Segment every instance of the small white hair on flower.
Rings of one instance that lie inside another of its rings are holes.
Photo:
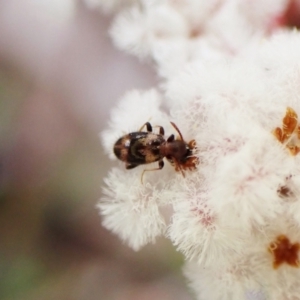
[[[160,194],[161,188],[159,189],[160,181],[152,184],[148,181],[143,186],[141,183],[141,170],[131,170],[130,174],[125,170],[114,168],[104,180],[106,185],[103,189],[104,196],[98,206],[103,217],[103,226],[120,236],[122,240],[127,242],[129,246],[135,250],[139,250],[143,246],[150,242],[154,242],[156,237],[163,234],[166,229],[166,223],[160,211],[161,200]]]
[[[137,131],[148,121],[155,126],[165,126],[168,128],[171,126],[166,115],[162,112],[160,108],[162,100],[162,96],[154,89],[143,91],[134,90],[127,93],[125,95],[119,102],[117,106],[112,110],[109,125],[109,129],[107,129],[101,133],[101,138],[104,149],[111,159],[115,159],[113,152],[113,147],[118,138],[128,133]]]

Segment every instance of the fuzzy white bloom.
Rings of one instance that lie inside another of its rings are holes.
[[[240,0],[189,0],[175,1],[171,0],[149,1],[140,0],[137,4],[119,13],[116,18],[111,30],[111,34],[116,45],[122,49],[141,58],[151,58],[159,65],[158,71],[161,76],[169,78],[186,64],[198,59],[218,57],[230,57],[246,49],[251,45],[259,43],[262,38],[277,30],[276,22],[284,12],[288,2],[287,0],[270,0],[262,2],[258,0],[254,1]]]
[[[99,205],[102,215],[105,216],[103,224],[105,227],[120,235],[123,240],[127,241],[130,246],[135,250],[139,250],[141,246],[154,241],[155,237],[164,233],[166,226],[164,219],[159,210],[161,202],[161,190],[156,188],[158,184],[146,182],[145,187],[141,185],[139,172],[135,172],[131,176],[127,176],[126,171],[118,169],[113,169],[110,174],[105,180],[107,186],[103,191],[106,196]]]
[[[298,283],[299,279],[299,269],[286,265],[282,265],[275,270],[270,259],[270,251],[266,251],[269,245],[276,240],[279,231],[287,235],[292,242],[299,241],[299,237],[298,228],[282,215],[275,225],[275,222],[270,226],[265,227],[266,232],[265,236],[258,233],[252,236],[248,236],[248,240],[245,239],[243,255],[241,255],[233,262],[229,265],[215,263],[209,268],[202,266],[193,261],[186,263],[184,272],[190,282],[190,286],[196,291],[197,299],[279,299],[298,299],[300,291]]]
[[[122,98],[118,106],[112,111],[110,124],[101,137],[107,153],[113,158],[114,143],[122,136],[139,131],[145,122],[151,122],[154,134],[159,134],[159,125],[164,128],[166,141],[171,134],[178,135],[170,120],[176,124],[193,155],[186,160],[195,164],[197,169],[184,171],[185,176],[165,159],[164,169],[150,172],[142,171],[159,167],[156,162],[151,165],[141,165],[132,170],[125,170],[127,155],[121,156],[120,167],[113,169],[105,180],[104,195],[99,204],[104,226],[118,235],[135,250],[163,235],[170,239],[178,251],[182,252],[186,260],[185,274],[188,279],[197,299],[211,300],[273,299],[284,300],[299,299],[300,291],[299,279],[300,221],[300,32],[276,32],[273,37],[267,37],[275,19],[282,13],[287,2],[282,0],[265,2],[240,0],[217,1],[201,1],[141,0],[138,5],[118,15],[112,30],[116,43],[123,49],[141,57],[151,57],[156,63],[157,71],[166,77],[160,90],[131,91]],[[201,43],[213,51],[212,55],[205,55],[205,51],[197,51]],[[191,31],[201,27],[205,33],[191,37]]]

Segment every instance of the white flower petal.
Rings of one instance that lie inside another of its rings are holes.
[[[140,172],[134,171],[130,174],[126,171],[122,171],[116,168],[111,171],[109,175],[105,180],[106,186],[104,189],[104,196],[98,205],[100,212],[103,217],[103,225],[108,229],[119,235],[123,241],[126,241],[134,250],[138,250],[143,246],[150,242],[154,242],[156,237],[164,233],[166,226],[164,219],[161,214],[159,208],[159,190],[148,182],[144,184],[141,184]]]

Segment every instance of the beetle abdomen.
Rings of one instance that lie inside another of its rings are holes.
[[[146,132],[134,132],[126,135],[122,137],[115,143],[114,148],[114,152],[117,158],[129,164],[139,165],[140,164],[146,164],[160,160],[163,157],[160,152],[160,148],[161,144],[165,142],[164,137],[160,135]]]

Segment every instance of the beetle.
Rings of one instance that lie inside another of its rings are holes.
[[[196,149],[196,144],[195,140],[191,140],[189,143],[185,142],[179,129],[173,122],[170,122],[180,136],[176,140],[174,134],[171,134],[166,140],[164,136],[164,128],[161,126],[156,126],[160,129],[158,134],[153,133],[152,126],[149,122],[146,122],[140,129],[139,131],[129,133],[118,139],[114,145],[113,151],[117,158],[125,163],[126,169],[132,169],[138,166],[155,162],[158,162],[158,167],[153,169],[146,169],[142,172],[141,182],[145,171],[149,171],[160,170],[164,167],[164,163],[163,159],[165,158],[175,167],[175,171],[180,171],[184,177],[184,170],[195,170],[198,163],[198,158],[194,155],[194,149]],[[147,131],[142,131],[145,126]]]

